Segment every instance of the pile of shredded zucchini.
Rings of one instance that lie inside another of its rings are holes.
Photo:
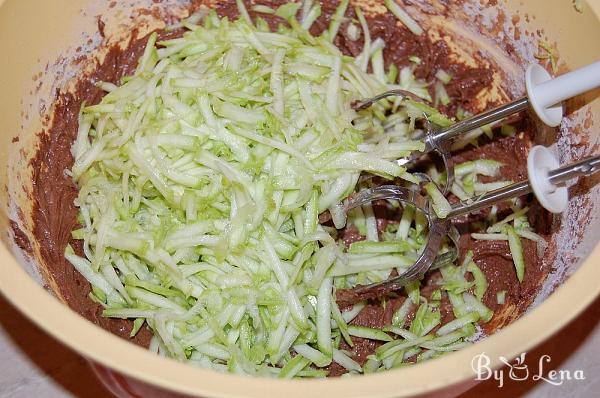
[[[83,240],[84,258],[67,246],[65,256],[92,285],[91,298],[105,307],[104,316],[134,320],[133,337],[146,322],[154,334],[150,349],[160,354],[219,371],[282,377],[323,377],[333,360],[351,373],[368,373],[404,365],[409,357],[430,358],[469,345],[479,320],[488,321],[493,313],[480,302],[488,284],[470,256],[461,265],[442,268],[443,284],[428,300],[420,296],[418,281],[407,289],[409,297],[394,316],[392,325],[382,330],[348,325],[366,303],[340,312],[333,290],[386,279],[395,268],[400,272],[412,264],[425,243],[427,225],[423,217],[408,207],[398,224],[390,224],[382,236],[378,234],[376,220],[370,205],[352,211],[347,218],[339,203],[356,189],[360,173],[415,182],[415,178],[395,161],[424,146],[415,137],[424,114],[442,126],[451,121],[424,104],[408,100],[381,101],[369,109],[356,113],[350,104],[393,88],[402,88],[430,101],[427,84],[414,78],[413,67],[383,71],[384,41],[370,41],[366,19],[357,8],[358,21],[366,39],[363,53],[355,59],[344,55],[332,44],[349,1],[342,1],[329,29],[320,37],[312,37],[307,31],[321,12],[318,3],[286,4],[276,10],[256,5],[257,11],[286,17],[290,25],[272,33],[263,19],[252,23],[242,3],[238,2],[241,18],[234,22],[218,18],[214,12],[200,11],[178,25],[187,29],[183,37],[158,43],[156,33],[151,36],[135,74],[122,80],[122,84],[98,83],[107,93],[99,104],[82,108],[78,135],[72,147],[75,162],[70,172],[79,189],[80,229],[73,231],[74,238]],[[477,175],[496,175],[499,163],[480,161],[459,165],[453,193],[466,199],[491,187],[477,183]],[[519,237],[532,238],[521,209],[478,238],[508,239],[515,254],[522,253]],[[335,230],[319,225],[318,214],[329,209],[337,228],[353,223],[368,240],[352,244],[348,250],[335,239]],[[340,345],[342,339],[352,346],[354,336],[384,342],[362,368]],[[439,328],[442,292],[449,295],[457,319]],[[388,6],[418,35],[418,26],[396,3],[389,1]],[[452,78],[441,70],[436,88],[445,102],[443,84]],[[417,306],[415,319],[405,328],[411,307]],[[447,209],[447,201],[433,197],[438,209]],[[474,275],[474,282],[467,282],[466,273]]]

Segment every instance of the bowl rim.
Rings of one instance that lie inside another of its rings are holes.
[[[600,243],[596,246],[575,272],[538,306],[511,324],[480,342],[457,352],[412,366],[371,375],[321,380],[282,380],[226,374],[195,367],[156,355],[108,332],[77,314],[32,279],[19,264],[4,241],[0,244],[0,292],[7,300],[47,333],[88,359],[125,375],[154,386],[186,395],[229,398],[240,397],[260,397],[284,394],[289,397],[304,397],[308,395],[338,397],[394,397],[424,394],[466,381],[473,381],[475,376],[471,363],[476,354],[487,353],[492,368],[499,368],[502,364],[499,357],[513,358],[541,343],[579,315],[600,293],[600,268],[596,264],[600,262]],[[600,16],[600,0],[589,0],[588,4],[596,16]],[[0,0],[1,7],[6,0]]]

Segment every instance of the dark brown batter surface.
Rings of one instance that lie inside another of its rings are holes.
[[[26,234],[22,231],[17,222],[13,220],[8,220],[13,234],[13,239],[16,245],[27,255],[31,256],[33,252],[33,249],[30,241]]]
[[[70,148],[78,130],[78,114],[82,103],[97,104],[104,93],[93,84],[99,80],[118,84],[122,77],[132,74],[145,47],[147,37],[138,38],[135,29],[125,49],[111,47],[103,62],[90,74],[79,79],[75,92],[58,94],[55,103],[53,123],[49,129],[41,133],[39,150],[33,161],[34,234],[41,248],[42,259],[53,278],[60,297],[73,309],[94,323],[127,339],[133,325],[130,321],[102,318],[102,308],[87,297],[90,291],[89,283],[64,259],[65,246],[70,243],[81,255],[81,243],[71,238],[71,231],[78,226],[78,211],[73,202],[77,195],[77,188],[64,171],[71,168],[73,161]],[[423,60],[414,73],[429,82],[440,67],[454,76],[447,88],[453,104],[446,109],[451,115],[460,106],[467,110],[475,108],[475,96],[492,82],[492,70],[448,62],[448,47],[443,41],[433,42],[426,35],[416,36],[398,24],[396,18],[389,13],[382,16],[367,16],[373,40],[380,36],[386,41],[385,56],[386,66],[393,63],[400,67],[409,64],[408,57],[415,55]],[[532,242],[523,240],[527,265],[524,283],[518,283],[507,244],[503,242],[474,242],[466,232],[461,238],[462,256],[469,248],[475,252],[475,261],[486,275],[490,286],[483,300],[491,309],[502,310],[496,303],[496,291],[507,290],[505,308],[510,313],[498,321],[493,320],[488,324],[502,326],[505,318],[514,319],[526,308],[547,272],[542,266]],[[504,138],[458,153],[455,158],[458,162],[480,158],[491,158],[505,162],[500,179],[522,180],[526,176],[525,161],[530,141],[526,138]],[[388,299],[384,308],[377,302],[370,303],[352,323],[365,326],[380,327],[390,323],[392,314],[401,305],[404,297]],[[347,20],[342,26],[334,43],[346,54],[356,56],[362,51],[363,37],[353,42],[346,37]],[[330,17],[337,5],[337,0],[322,1],[322,15],[311,28],[311,33],[318,34],[328,26]],[[354,350],[358,362],[362,364],[377,345],[374,341],[356,338]],[[220,16],[237,17],[237,8],[234,1],[220,1],[215,6]],[[272,15],[258,14],[249,9],[252,18],[259,16],[267,21],[273,30],[284,20]],[[436,280],[440,275],[433,273],[424,284],[422,294],[426,296],[436,289]],[[149,330],[143,328],[134,339],[137,344],[147,346],[150,336]],[[441,309],[445,323],[453,318],[449,304],[444,294]],[[347,229],[342,237],[347,244],[360,238],[356,230]],[[180,36],[182,31],[158,32],[161,40]],[[287,1],[274,0],[255,2],[276,7]],[[331,375],[340,374],[341,368],[334,363],[331,368]],[[355,17],[353,8],[349,7],[346,15],[349,21]],[[193,0],[190,10],[195,9],[204,2]],[[379,222],[382,228],[389,221],[384,218]]]

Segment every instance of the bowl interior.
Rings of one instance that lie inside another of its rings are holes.
[[[44,300],[49,300],[59,290],[40,255],[40,247],[35,238],[32,217],[32,161],[41,135],[52,121],[52,103],[57,90],[70,90],[77,76],[93,67],[93,60],[104,57],[107,46],[129,35],[133,26],[137,26],[139,35],[162,26],[163,19],[175,19],[186,15],[186,2],[173,0],[158,2],[147,0],[134,2],[76,1],[69,0],[53,2],[7,0],[0,9],[0,51],[9,62],[3,63],[0,84],[5,94],[0,99],[0,187],[0,226],[3,247],[0,260],[10,269],[21,268],[38,284],[45,287]],[[583,14],[576,12],[568,1],[531,0],[527,2],[501,1],[483,5],[476,0],[450,2],[450,12],[441,13],[437,2],[414,1],[409,10],[441,37],[447,36],[466,59],[484,53],[497,70],[490,96],[505,99],[524,93],[523,71],[527,64],[538,61],[540,39],[549,42],[559,51],[561,71],[572,69],[600,59],[600,42],[590,40],[600,29],[600,24],[592,7],[586,6]],[[567,211],[554,219],[554,230],[551,243],[544,261],[551,271],[535,299],[527,304],[530,309],[540,306],[562,283],[567,291],[562,297],[566,300],[579,289],[567,279],[581,267],[594,267],[590,255],[600,239],[600,174],[580,181],[569,188],[571,200]],[[538,126],[537,142],[552,147],[564,164],[594,153],[600,141],[600,91],[594,91],[566,103],[566,116],[558,132]],[[12,272],[1,275],[3,292],[19,305],[19,294],[3,290],[11,284]],[[99,34],[98,23],[100,17],[104,25],[104,38]],[[56,332],[62,339],[69,339],[67,330]],[[565,319],[574,317],[579,307],[574,307]],[[452,361],[454,354],[435,362]],[[446,372],[457,374],[465,369],[454,371],[449,366]],[[25,311],[35,318],[35,309],[30,308]],[[363,3],[380,5],[381,1],[366,1]],[[507,314],[506,323],[514,320]],[[499,347],[510,353],[512,348]],[[588,295],[596,295],[597,289]],[[520,322],[528,322],[526,316]]]

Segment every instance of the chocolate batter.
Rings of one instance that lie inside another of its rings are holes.
[[[13,239],[16,245],[27,255],[31,256],[33,252],[33,249],[30,241],[26,234],[22,231],[17,222],[13,220],[9,220],[10,227],[13,233]]]
[[[40,134],[40,145],[36,156],[33,160],[34,235],[40,246],[43,263],[49,270],[60,290],[56,293],[73,309],[94,323],[124,338],[128,338],[133,324],[129,321],[101,317],[102,308],[87,297],[90,291],[89,283],[64,259],[64,249],[69,243],[82,255],[81,242],[72,239],[71,232],[78,224],[78,211],[73,202],[77,195],[77,188],[64,171],[71,168],[73,161],[70,148],[76,136],[78,125],[78,113],[83,102],[89,105],[98,103],[104,93],[93,84],[99,80],[118,84],[122,77],[132,74],[145,47],[147,37],[139,37],[135,29],[125,49],[111,47],[103,62],[98,64],[94,72],[79,79],[75,93],[58,93],[55,103],[53,123],[50,128]],[[367,17],[373,39],[380,37],[386,41],[387,46],[384,52],[386,67],[393,63],[400,67],[410,64],[409,57],[417,55],[423,62],[416,68],[415,75],[427,81],[433,81],[435,72],[442,67],[454,77],[446,88],[453,102],[445,110],[452,115],[459,106],[467,110],[476,108],[475,96],[492,82],[492,71],[485,68],[471,67],[458,63],[449,63],[448,48],[444,41],[433,42],[427,35],[416,36],[398,24],[396,18],[389,14]],[[490,285],[483,301],[492,309],[499,310],[496,300],[496,291],[507,290],[505,308],[516,308],[513,318],[519,314],[533,298],[540,283],[548,272],[538,259],[534,243],[523,239],[527,265],[524,282],[518,283],[507,245],[503,242],[481,242],[472,240],[466,232],[461,238],[462,257],[468,248],[475,252],[475,261],[486,275]],[[476,149],[465,150],[454,156],[457,162],[485,157],[505,162],[500,179],[520,180],[526,177],[525,162],[529,142],[526,137],[495,140]],[[377,327],[389,324],[393,313],[401,304],[405,297],[387,298],[385,308],[378,302],[370,303],[352,322],[358,325]],[[346,34],[346,26],[355,17],[353,8],[349,7],[335,43],[345,54],[356,56],[361,52],[363,44],[362,32],[357,41],[351,41]],[[333,0],[323,0],[322,14],[310,30],[316,36],[327,27],[338,2]],[[379,343],[354,337],[356,360],[362,364]],[[237,8],[234,1],[222,1],[214,6],[221,17],[237,18]],[[256,13],[249,9],[251,18],[264,18],[273,30],[285,20],[272,15]],[[450,321],[453,317],[446,295],[443,295],[441,309],[444,322]],[[439,274],[432,274],[424,284],[422,295],[428,295],[433,291]],[[147,346],[150,336],[150,331],[143,327],[134,340],[138,344]],[[350,228],[344,231],[343,240],[348,244],[361,238],[355,229]],[[180,36],[182,31],[158,31],[161,40]],[[256,1],[276,8],[287,1],[280,0]],[[340,374],[341,368],[334,363],[330,370],[332,375]],[[190,10],[198,8],[204,1],[193,1]],[[383,228],[387,222],[396,222],[384,219],[379,225]]]

